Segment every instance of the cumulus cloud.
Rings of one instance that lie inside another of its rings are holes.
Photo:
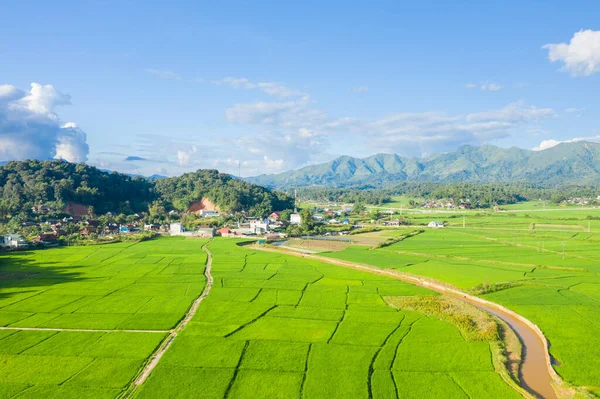
[[[189,166],[192,155],[196,153],[198,148],[194,145],[192,145],[190,150],[186,151],[182,151],[182,150],[177,151],[177,157],[179,165],[179,166],[184,167]]]
[[[70,104],[70,96],[62,93],[52,86],[32,83],[29,91],[21,90],[11,85],[0,85],[0,160],[47,159],[63,159],[73,162],[86,162],[89,149],[86,140],[86,134],[73,122],[63,123],[55,112],[56,107]]]
[[[368,92],[369,88],[368,86],[360,86],[352,88],[353,92],[361,94]]]
[[[562,62],[563,66],[561,70],[569,73],[574,76],[589,76],[600,71],[600,31],[586,30],[581,30],[573,35],[569,43],[547,44],[541,47],[548,50],[548,57],[551,62]]]
[[[464,86],[469,89],[473,89],[477,88],[477,85],[474,83],[469,83]]]
[[[600,142],[600,136],[592,136],[588,137],[580,137],[567,140],[561,140],[563,141],[551,139],[542,141],[539,146],[532,148],[533,151],[542,151],[556,146],[562,143],[572,143],[584,141],[593,142]]]
[[[259,127],[263,132],[241,140],[237,143],[247,149],[248,154],[285,161],[280,166],[287,169],[313,162],[315,158],[325,154],[328,144],[334,136],[348,139],[348,135],[353,135],[352,142],[357,146],[383,152],[395,152],[404,155],[426,155],[434,152],[454,150],[457,146],[466,144],[477,145],[508,137],[521,127],[524,131],[539,121],[556,116],[551,108],[540,108],[521,102],[512,103],[502,108],[468,114],[450,115],[439,112],[399,113],[375,120],[366,120],[348,117],[334,118],[315,108],[313,102],[307,96],[296,101],[242,104],[238,104],[226,111],[226,118],[232,123]]]

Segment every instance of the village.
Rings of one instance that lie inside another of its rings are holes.
[[[350,204],[332,204],[331,206],[307,208],[302,212],[296,210],[274,210],[265,218],[251,216],[244,212],[229,213],[223,212],[206,197],[193,203],[183,212],[171,210],[152,211],[127,215],[110,213],[95,215],[90,207],[70,202],[62,210],[61,219],[48,216],[57,214],[52,209],[41,205],[33,207],[31,211],[37,220],[21,222],[19,228],[9,234],[0,235],[0,248],[11,250],[19,250],[37,247],[52,247],[62,245],[74,245],[93,242],[110,242],[140,235],[162,235],[200,237],[252,237],[273,240],[305,234],[322,235],[346,235],[352,230],[375,224],[384,227],[400,227],[410,225],[410,220],[393,216],[399,212],[392,210],[384,210],[375,214]],[[443,227],[442,222],[431,222],[428,227]],[[310,223],[303,223],[303,218],[310,218]]]

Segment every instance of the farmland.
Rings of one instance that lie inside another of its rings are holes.
[[[410,311],[400,311],[387,305],[382,297],[431,295],[435,293],[396,280],[285,255],[250,250],[236,245],[234,241],[216,240],[207,246],[213,254],[212,273],[215,283],[208,298],[201,304],[195,317],[175,341],[147,382],[136,394],[141,398],[162,398],[170,392],[185,390],[187,396],[248,398],[253,397],[300,397],[313,398],[328,397],[385,398],[397,392],[402,397],[476,397],[487,390],[499,397],[519,397],[495,371],[490,352],[491,341],[466,341],[455,326],[439,319]]]
[[[0,330],[0,397],[33,398],[37,397],[110,398],[118,396],[136,374],[173,326],[181,319],[194,299],[199,295],[204,286],[205,255],[200,249],[203,242],[173,238],[135,244],[123,243],[102,246],[57,248],[51,250],[14,253],[0,257],[0,326],[6,329]]]
[[[323,254],[330,257],[397,270],[446,282],[508,307],[537,324],[549,340],[551,355],[556,359],[555,370],[567,381],[575,385],[587,387],[593,393],[600,394],[600,325],[596,320],[600,310],[600,257],[597,250],[600,237],[599,210],[551,210],[546,212],[492,213],[485,214],[473,212],[444,214],[434,216],[449,221],[447,229],[429,229],[425,233],[381,249],[373,249],[362,246],[350,246],[341,251]],[[411,214],[411,220],[429,220],[433,216]],[[466,227],[462,228],[463,217]]]
[[[104,397],[109,398],[131,393],[138,398],[190,397],[216,398],[295,397],[315,398],[326,397],[437,397],[463,398],[484,396],[520,397],[499,375],[492,354],[498,344],[494,337],[478,340],[462,334],[457,326],[437,317],[388,305],[390,298],[436,296],[433,292],[397,280],[287,255],[264,252],[237,245],[237,240],[215,239],[206,246],[212,253],[212,274],[214,285],[189,324],[179,333],[145,383],[131,391],[132,381],[204,287],[205,255],[201,248],[207,241],[164,238],[147,242],[89,247],[71,247],[3,255],[0,261],[2,277],[0,348],[0,397]]]

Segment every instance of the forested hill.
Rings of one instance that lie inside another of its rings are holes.
[[[273,210],[293,209],[293,199],[284,193],[273,191],[257,185],[241,180],[232,178],[229,174],[221,173],[215,170],[199,170],[195,172],[183,174],[182,176],[158,179],[154,182],[157,195],[170,204],[176,209],[183,210],[187,209],[189,205],[202,198],[208,198],[222,210],[233,211],[247,211],[254,215],[264,216]]]
[[[362,159],[344,156],[328,162],[274,175],[261,175],[246,180],[254,183],[273,188],[312,186],[347,187],[380,187],[402,182],[465,182],[482,183],[505,182],[526,182],[546,185],[581,184],[600,183],[600,143],[576,142],[574,143],[563,143],[543,151],[532,151],[513,147],[508,149],[488,145],[479,147],[464,146],[453,152],[422,158],[407,158],[392,154],[379,154]]]
[[[68,201],[93,207],[92,212],[103,213],[110,211],[120,213],[132,213],[147,208],[148,203],[155,198],[153,183],[139,177],[133,178],[124,174],[104,172],[94,167],[83,164],[70,163],[63,161],[44,161],[29,160],[25,161],[12,161],[0,167],[0,213],[5,214],[14,214],[38,205],[46,205],[54,209],[62,210]]]
[[[90,206],[93,213],[100,214],[108,212],[128,214],[147,210],[150,203],[154,201],[161,201],[169,208],[184,210],[193,202],[205,198],[209,199],[223,210],[232,211],[248,211],[254,215],[263,216],[273,210],[281,210],[293,207],[293,200],[287,195],[269,190],[251,183],[234,179],[230,176],[214,170],[201,170],[178,177],[158,179],[153,181],[140,177],[134,177],[114,172],[110,173],[85,164],[76,164],[63,161],[28,161],[13,161],[0,166],[0,216],[7,216],[30,211],[33,206],[44,205],[60,213],[69,202]]]

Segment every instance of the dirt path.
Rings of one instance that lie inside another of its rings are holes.
[[[553,385],[562,385],[562,381],[553,368],[548,350],[548,341],[538,327],[532,322],[513,311],[498,304],[466,293],[448,284],[434,280],[405,273],[390,269],[382,269],[372,266],[319,256],[317,255],[283,251],[262,246],[254,246],[255,249],[286,254],[310,259],[393,278],[424,287],[440,293],[449,295],[483,309],[505,321],[521,339],[524,351],[520,374],[522,387],[537,398],[553,399],[557,398]]]
[[[165,339],[152,355],[150,360],[140,372],[135,380],[126,392],[123,397],[128,398],[132,396],[138,387],[144,383],[158,364],[164,354],[172,344],[178,333],[185,328],[195,315],[199,306],[204,299],[208,296],[213,285],[213,278],[211,274],[212,260],[212,254],[208,249],[206,243],[202,248],[207,255],[207,259],[205,271],[206,280],[206,284],[203,291],[199,297],[195,300],[185,316],[175,328],[169,331],[169,335]]]

